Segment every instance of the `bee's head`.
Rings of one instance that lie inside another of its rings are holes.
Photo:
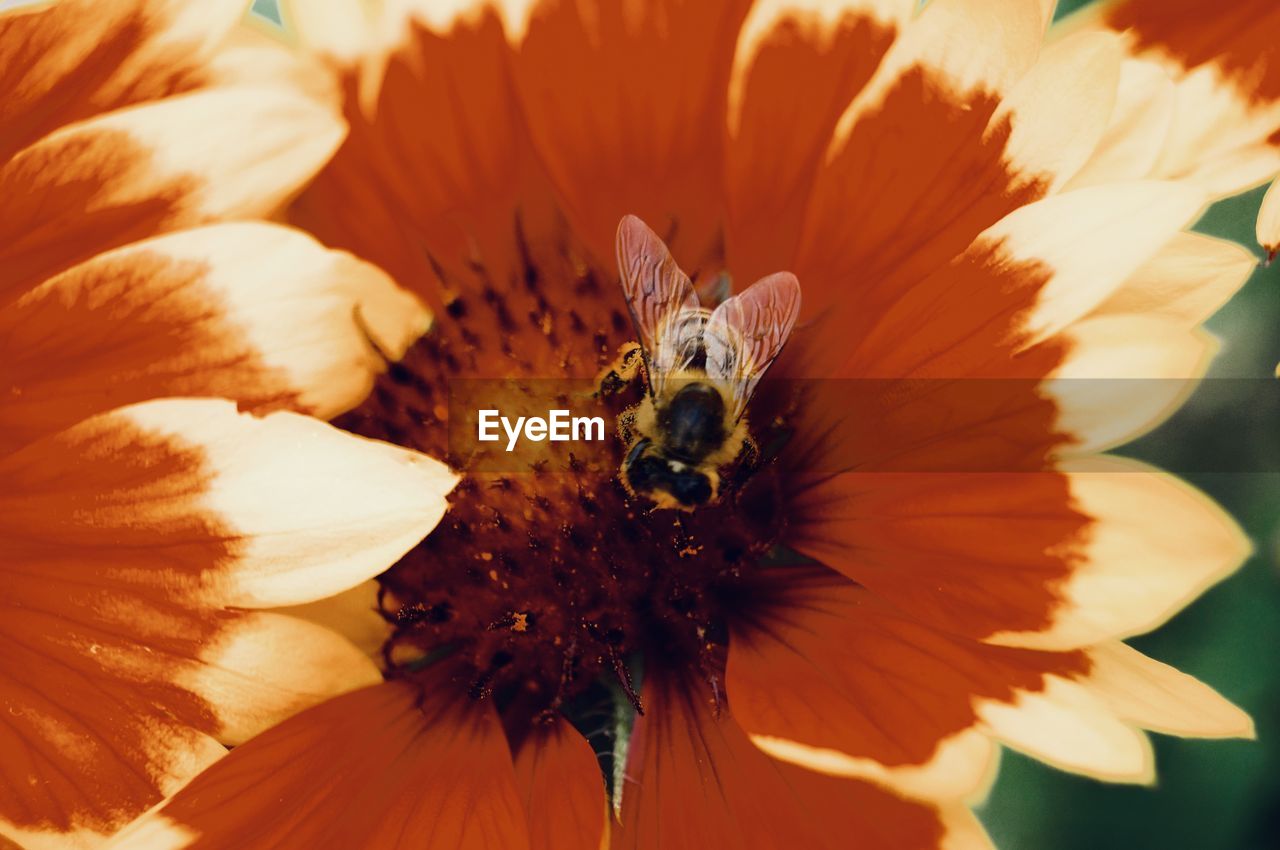
[[[714,494],[714,488],[709,477],[704,473],[686,468],[682,471],[673,471],[663,485],[682,506],[691,508],[707,504],[712,498]]]
[[[714,473],[709,474],[693,466],[668,457],[654,448],[648,440],[644,440],[630,452],[624,466],[626,480],[634,491],[653,500],[660,508],[674,508],[688,510],[708,504],[716,497],[717,483],[713,478]]]

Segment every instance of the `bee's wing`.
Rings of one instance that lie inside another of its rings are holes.
[[[682,272],[659,237],[636,216],[626,215],[620,223],[617,234],[617,254],[623,290],[643,351],[651,396],[659,395],[668,375],[688,364],[695,354],[705,320],[705,311],[700,310],[697,297],[690,279]]]
[[[732,412],[735,419],[740,418],[758,383],[786,342],[799,315],[801,298],[798,279],[790,272],[779,272],[761,279],[739,295],[726,299],[710,316],[704,329],[707,374],[728,387],[732,398]]]

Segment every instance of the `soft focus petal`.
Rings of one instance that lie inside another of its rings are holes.
[[[107,833],[143,811],[223,752],[211,736],[240,739],[307,703],[368,681],[376,672],[359,651],[327,631],[277,615],[259,616],[224,610],[271,576],[299,581],[297,596],[320,595],[383,569],[430,528],[442,509],[448,474],[404,451],[359,440],[306,417],[281,413],[262,420],[238,414],[230,401],[160,401],[103,414],[0,459],[0,566],[7,609],[0,628],[0,697],[10,710],[0,713],[1,830],[32,846],[58,845],[62,833]],[[343,474],[343,459],[366,472],[382,471],[373,490],[356,494]],[[345,526],[356,540],[345,547],[328,542]],[[397,489],[413,501],[398,506]]]
[[[1260,182],[1280,169],[1280,47],[1272,35],[1280,24],[1280,8],[1268,0],[1242,0],[1228,4],[1205,3],[1200,0],[1114,0],[1082,14],[1086,25],[1103,25],[1124,35],[1134,55],[1163,64],[1176,83],[1176,103],[1171,127],[1152,176],[1194,178],[1219,195],[1233,194]]]
[[[93,255],[138,239],[214,218],[269,214],[327,159],[343,134],[341,124],[327,109],[286,90],[271,88],[231,88],[183,95],[102,115],[52,132],[0,166],[0,194],[7,200],[0,224],[0,304],[14,300],[38,282]]]
[[[644,688],[645,715],[639,718],[631,741],[619,819],[611,846],[616,850],[722,850],[766,850],[786,846],[817,848],[919,848],[988,846],[983,835],[963,813],[905,801],[869,783],[827,776],[773,760],[753,745],[722,702],[718,709],[712,704],[709,683],[677,684],[650,677]]]
[[[426,311],[376,267],[323,247],[300,232],[274,225],[238,223],[196,228],[140,242],[95,257],[44,282],[0,315],[0,334],[8,343],[8,399],[0,408],[0,445],[14,446],[106,409],[158,396],[223,396],[257,412],[286,407],[328,418],[360,402],[385,364],[381,356],[397,357],[428,324]]]
[[[1176,99],[1175,86],[1166,70],[1158,64],[1140,60],[1128,59],[1122,62],[1115,104],[1105,133],[1087,162],[1068,184],[1068,188],[1146,178],[1152,173],[1169,134],[1173,119]]]
[[[1001,701],[987,701],[978,706],[978,713],[987,727],[1005,744],[1061,769],[1084,773],[1100,780],[1133,783],[1151,783],[1154,779],[1154,760],[1147,735],[1122,722],[1109,712],[1104,703],[1085,686],[1064,677],[1047,676],[1041,689],[1033,691],[1020,691],[1011,704]]]
[[[1122,720],[1160,733],[1203,737],[1254,737],[1254,723],[1248,715],[1201,682],[1120,642],[1108,642],[1088,650],[1090,669],[1083,681]]]
[[[1089,32],[1067,38],[1046,48],[1036,63],[1014,87],[991,119],[992,131],[999,134],[1007,120],[1011,127],[1006,146],[1006,155],[1019,172],[1047,175],[1051,192],[1073,177],[1093,154],[1103,136],[1112,115],[1121,69],[1122,52],[1120,40],[1111,34]]]
[[[1163,422],[1188,399],[1217,351],[1217,342],[1200,328],[1186,328],[1182,323],[1151,316],[1122,314],[1089,318],[1067,328],[1058,338],[1070,351],[1040,390],[1057,408],[1056,427],[1070,439],[1056,452],[1061,455],[1083,455],[1110,448],[1136,438]]]
[[[525,850],[529,847],[509,749],[492,704],[469,701],[442,676],[420,687],[391,682],[336,698],[295,716],[242,746],[163,805],[117,835],[107,846],[124,850],[177,850],[181,848],[294,848],[312,850],[485,850]]]
[[[558,717],[546,725],[541,725],[529,731],[515,751],[516,784],[522,798],[529,827],[529,850],[599,850],[609,814],[600,765],[589,742],[563,718]]]
[[[1245,283],[1258,264],[1255,255],[1237,243],[1191,232],[1180,232],[1175,235],[1117,289],[1092,311],[1091,315],[1141,315],[1172,320],[1187,328],[1202,324],[1235,294]]]

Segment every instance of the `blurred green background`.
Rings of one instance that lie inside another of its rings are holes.
[[[1131,643],[1140,650],[1202,679],[1251,713],[1257,722],[1258,741],[1196,741],[1154,736],[1159,779],[1154,789],[1109,785],[1063,773],[1007,752],[991,798],[979,811],[1000,850],[1275,850],[1280,847],[1280,382],[1272,377],[1280,356],[1280,264],[1258,269],[1242,292],[1207,324],[1222,341],[1222,349],[1208,377],[1183,409],[1157,430],[1117,452],[1175,471],[1213,497],[1236,517],[1255,544],[1255,556],[1234,576],[1208,592],[1164,627]],[[1255,247],[1255,224],[1262,188],[1211,207],[1195,229]],[[1089,4],[1090,0],[1059,0],[1059,17]]]
[[[1244,290],[1208,323],[1223,344],[1210,374],[1185,407],[1159,429],[1118,452],[1179,473],[1231,511],[1255,543],[1256,555],[1233,577],[1214,588],[1160,630],[1131,642],[1141,651],[1204,680],[1251,713],[1257,722],[1258,741],[1196,741],[1154,736],[1159,780],[1155,788],[1109,785],[1054,770],[1017,754],[1006,753],[993,792],[979,812],[1000,850],[1278,850],[1280,846],[1280,382],[1272,377],[1280,356],[1280,264],[1258,269]],[[1254,230],[1262,188],[1214,206],[1197,225],[1198,230],[1256,248]],[[278,21],[277,0],[257,0],[254,11]],[[1076,10],[1093,0],[1059,0],[1059,17]]]

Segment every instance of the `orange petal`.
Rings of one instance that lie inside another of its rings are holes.
[[[1095,458],[1075,462],[1065,472],[841,474],[801,495],[790,545],[835,569],[914,616],[947,631],[1014,646],[1066,650],[1154,629],[1210,586],[1233,572],[1250,552],[1248,543],[1234,523],[1203,495],[1169,476],[1132,462]]]
[[[10,712],[0,714],[0,746],[7,755],[0,795],[0,834],[19,835],[26,844],[62,841],[67,832],[105,833],[130,820],[222,753],[212,735],[236,741],[309,702],[377,678],[371,663],[356,648],[324,629],[285,617],[229,611],[224,607],[287,577],[301,585],[291,597],[318,595],[382,570],[423,535],[434,519],[419,493],[431,490],[432,463],[413,463],[406,452],[351,437],[307,417],[281,413],[262,420],[237,414],[231,402],[163,400],[100,415],[8,455],[0,463],[0,537],[8,541],[0,562],[9,610],[0,628],[0,695]],[[356,549],[371,548],[370,556],[337,550],[325,535],[347,536],[336,523],[353,522]],[[377,493],[352,494],[347,476],[352,468],[375,473]],[[276,551],[253,544],[260,535],[275,541]],[[345,473],[330,464],[345,455],[351,465]],[[338,494],[348,494],[362,505],[334,503]],[[405,496],[419,503],[394,507]],[[443,510],[442,492],[430,500]]]
[[[1026,356],[1014,356],[1092,310],[1157,254],[1202,207],[1206,196],[1197,186],[1170,181],[1146,181],[1086,187],[1020,206],[986,228],[965,250],[937,271],[870,302],[853,296],[815,324],[805,347],[822,349],[821,363],[841,362],[830,352],[845,351],[848,362],[836,373],[868,377],[1042,377],[1053,371],[1063,355],[1062,345],[1048,346]],[[846,320],[855,316],[862,330],[852,347]]]
[[[367,46],[363,61],[340,71],[350,133],[343,147],[292,207],[291,217],[328,243],[348,249],[376,263],[439,309],[452,293],[443,291],[441,273],[456,292],[458,279],[474,280],[478,265],[487,284],[504,287],[522,271],[514,239],[518,227],[532,239],[542,238],[548,226],[549,187],[533,155],[506,65],[509,48],[500,15],[486,4],[465,3],[403,5],[374,17],[371,25],[390,42]]]
[[[117,835],[107,846],[137,850],[168,850],[229,847],[338,848],[345,850],[488,850],[495,847],[526,850],[529,846],[510,754],[492,703],[474,702],[454,691],[446,677],[436,676],[420,687],[401,683],[382,684],[334,699],[295,716],[239,748],[164,804]]]
[[[609,814],[602,774],[594,751],[588,741],[565,720],[559,717],[550,725],[537,727],[528,733],[515,752],[516,779],[529,825],[530,850],[597,850],[600,846]]]
[[[914,4],[908,0],[844,0],[836,3],[806,0],[754,3],[739,35],[729,89],[728,122],[730,142],[726,149],[727,236],[727,265],[740,280],[749,281],[790,266],[809,194],[823,152],[840,115],[873,74],[886,50],[909,18]]]
[[[793,534],[787,544],[841,572],[918,619],[950,632],[980,638],[1008,629],[1034,631],[1047,626],[1060,599],[1057,589],[1073,572],[1072,541],[1087,539],[1091,519],[1074,508],[1069,478],[1055,473],[912,473],[840,474],[800,495]]]
[[[630,744],[620,815],[611,846],[616,850],[731,850],[772,850],[779,847],[894,849],[989,846],[964,812],[909,802],[869,783],[827,776],[771,759],[751,743],[722,700],[718,712],[712,703],[710,685],[660,680],[661,673],[649,673],[644,688],[645,715],[638,719]]]
[[[1001,98],[1032,64],[1039,48],[1042,22],[1037,6],[1018,0],[947,0],[929,3],[892,46],[874,76],[840,118],[811,194],[794,271],[805,286],[806,315],[816,315],[856,284],[857,296],[831,322],[856,339],[864,327],[859,315],[874,314],[898,292],[959,254],[981,231],[1018,206],[1043,194],[1048,184],[1044,174],[1011,172],[1004,155],[1009,126],[990,131],[987,126]],[[962,46],[982,42],[981,52]]]
[[[743,0],[657,0],[636,5],[588,0],[537,6],[513,56],[516,83],[535,145],[562,197],[569,218],[599,261],[612,257],[613,233],[624,214],[637,214],[664,236],[681,267],[695,270],[715,257],[728,84],[735,46],[748,3]]]
[[[198,92],[116,111],[55,131],[0,165],[0,194],[7,198],[0,226],[0,303],[7,303],[38,282],[93,255],[142,238],[221,216],[256,216],[269,214],[326,160],[341,137],[342,127],[328,109],[285,89],[244,87]]]
[[[1188,70],[1207,64],[1215,66],[1226,80],[1238,86],[1243,97],[1259,100],[1280,100],[1280,45],[1271,37],[1280,22],[1280,9],[1268,0],[1241,0],[1228,4],[1206,4],[1198,0],[1115,0],[1104,7],[1106,23],[1115,30],[1126,33],[1139,51],[1151,51],[1173,60]]]
[[[161,396],[218,396],[236,399],[243,408],[261,412],[284,407],[329,417],[359,403],[384,365],[382,354],[396,358],[428,324],[424,309],[377,268],[322,246],[300,232],[274,225],[235,222],[182,231],[99,255],[59,275],[26,294],[0,316],[0,332],[9,340],[9,402],[0,408],[0,444],[14,446],[108,408]]]
[[[944,634],[901,615],[860,587],[833,573],[787,569],[762,578],[761,596],[769,601],[758,617],[735,630],[730,646],[725,686],[740,724],[767,751],[824,772],[868,778],[892,784],[903,792],[932,798],[961,799],[978,790],[993,769],[993,749],[976,713],[982,701],[1012,702],[1019,693],[1041,690],[1046,673],[1071,674],[1087,668],[1087,660],[1078,654],[1011,651]]]
[[[206,64],[215,48],[245,12],[243,0],[212,0],[197,10],[181,0],[137,0],[107,4],[90,0],[62,0],[32,8],[0,11],[0,127],[0,162],[54,128],[106,111],[199,88],[209,81]]]
[[[889,608],[867,591],[832,574],[790,569],[767,576],[760,592],[766,603],[754,621],[738,627],[730,647],[726,687],[739,721],[759,746],[776,756],[826,773],[875,779],[910,794],[945,799],[971,793],[980,785],[990,752],[975,745],[989,735],[1059,767],[1113,781],[1144,782],[1154,777],[1150,747],[1136,727],[1210,737],[1250,735],[1253,725],[1243,713],[1204,686],[1117,643],[1069,653],[1010,650],[944,634]]]

